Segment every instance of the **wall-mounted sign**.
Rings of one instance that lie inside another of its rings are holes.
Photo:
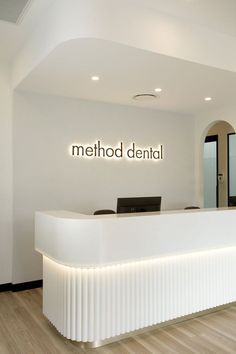
[[[163,145],[159,145],[156,147],[139,148],[134,142],[130,144],[126,147],[123,142],[119,142],[115,147],[104,145],[99,140],[93,144],[87,145],[79,144],[81,145],[73,144],[70,147],[70,153],[73,157],[84,158],[97,158],[116,159],[120,159],[124,158],[134,160],[132,159],[145,160],[150,160],[157,161],[163,159]]]

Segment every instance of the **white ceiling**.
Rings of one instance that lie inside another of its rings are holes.
[[[236,0],[119,0],[120,6],[125,6],[129,3],[133,6],[138,6],[147,7],[185,20],[196,24],[205,26],[215,31],[225,33],[236,37]],[[32,0],[31,4],[24,15],[23,21],[17,25],[1,21],[0,22],[0,59],[8,60],[11,61],[23,45],[32,32],[37,25],[39,20],[43,21],[43,13],[49,5],[53,2],[57,5],[57,0]],[[6,2],[19,0],[0,0]],[[66,2],[70,3],[68,0],[64,0]]]
[[[0,0],[0,20],[16,23],[17,23],[29,4],[31,0]]]
[[[216,109],[225,105],[230,105],[235,102],[236,82],[236,73],[221,70],[145,51],[106,41],[91,39],[75,40],[65,43],[54,50],[21,84],[19,88],[36,92],[108,102],[138,106],[184,113],[194,113],[211,109]],[[148,93],[154,93],[155,87],[161,87],[163,91],[159,100],[144,103],[136,102],[132,98],[135,94]],[[93,74],[100,76],[100,82],[92,82],[90,78]],[[203,99],[207,96],[212,96],[214,101],[206,103]]]
[[[52,1],[56,0],[31,0],[30,5],[27,7],[23,17],[19,24],[9,23],[11,22],[0,21],[0,60],[8,61],[11,62],[24,44],[27,39],[37,25],[41,18],[42,14]],[[4,0],[8,2],[13,0]],[[19,0],[14,0],[15,3]]]
[[[124,0],[133,4],[133,6],[138,6],[148,7],[155,10],[183,19],[197,25],[201,25],[207,27],[212,30],[220,32],[234,36],[236,36],[236,0]]]
[[[165,110],[190,113],[221,107],[235,103],[234,94],[236,90],[236,74],[140,50],[99,40],[79,40],[66,43],[55,50],[39,65],[21,85],[21,89],[44,93],[102,101],[133,105]],[[204,26],[215,31],[236,36],[236,0],[120,0],[120,6],[127,5],[146,7],[156,10],[195,24]],[[23,46],[33,31],[43,20],[43,14],[53,1],[56,7],[56,0],[32,0],[21,22],[17,25],[0,20],[0,60],[11,62]],[[131,96],[142,93],[153,93],[153,89],[160,86],[164,89],[160,99],[146,104],[133,101]],[[99,82],[91,82],[90,77],[93,73],[102,77]],[[214,101],[207,103],[202,99],[206,96],[212,96]]]

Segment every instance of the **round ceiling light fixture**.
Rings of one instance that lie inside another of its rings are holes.
[[[141,102],[150,102],[155,100],[159,97],[157,95],[153,94],[146,93],[144,94],[138,94],[134,96],[133,97],[134,100]]]
[[[159,92],[158,93],[162,92],[162,88],[155,88],[155,92]]]
[[[100,77],[98,76],[92,76],[91,79],[93,81],[99,81],[100,79]]]
[[[212,101],[212,97],[205,97],[205,101],[210,102],[208,101]]]

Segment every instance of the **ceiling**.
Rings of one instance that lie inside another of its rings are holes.
[[[23,46],[31,33],[37,25],[41,18],[42,14],[52,1],[56,0],[31,0],[29,4],[24,9],[24,4],[28,2],[24,0],[0,0],[0,60],[11,62]],[[20,17],[21,21],[18,23],[12,23],[1,20],[3,16],[13,17],[16,18],[18,13],[20,12],[20,6],[23,11],[23,18]],[[3,13],[3,8],[5,9]]]
[[[16,23],[18,22],[25,10],[28,5],[29,7],[30,0],[0,0],[0,20]]]
[[[56,48],[18,87],[23,90],[49,94],[115,103],[132,105],[154,109],[178,112],[189,114],[218,108],[227,105],[231,105],[235,102],[236,82],[236,74],[226,71],[169,57],[107,41],[92,39],[81,39],[67,42]],[[132,99],[133,95],[144,93],[153,93],[156,87],[161,87],[163,90],[159,98],[153,102],[137,102]],[[91,81],[91,75],[99,75],[100,81],[95,82]],[[206,96],[212,96],[214,101],[208,102],[203,101]]]
[[[108,102],[124,104],[185,113],[189,113],[210,110],[235,103],[234,93],[236,89],[236,73],[229,72],[125,46],[100,40],[86,39],[88,40],[75,40],[62,44],[51,53],[20,85],[20,89],[43,93]],[[236,37],[236,0],[119,0],[120,6],[138,6],[152,9],[198,25],[204,26],[209,29]],[[57,4],[56,0],[31,0],[20,23],[12,23],[0,20],[0,60],[11,62],[24,45],[32,32],[42,22],[44,13],[51,3]],[[135,94],[152,93],[155,87],[162,87],[163,91],[159,99],[152,102],[141,103],[131,99]],[[0,0],[0,17],[4,15],[1,9],[1,5],[14,6],[8,8],[15,20],[18,12],[24,7],[28,0]],[[98,75],[102,78],[98,83],[90,80],[91,75]],[[207,96],[213,96],[213,101],[206,103],[203,98]]]
[[[129,4],[136,7],[139,6],[162,12],[197,25],[202,25],[212,30],[234,36],[236,36],[236,22],[235,18],[236,10],[236,0],[119,0],[120,6],[126,6]],[[15,56],[19,51],[29,36],[37,25],[39,20],[43,21],[43,13],[49,5],[53,2],[57,5],[57,0],[31,0],[30,5],[24,15],[23,19],[18,25],[0,20],[0,59],[5,60],[12,61]],[[1,9],[1,3],[17,5],[11,8],[12,12],[17,11],[17,7],[22,6],[27,0],[0,0],[0,11]],[[116,0],[109,0],[114,2],[117,4]]]
[[[229,35],[236,36],[236,0],[123,0],[123,1],[132,3],[133,6],[141,6],[150,8],[154,10],[162,12],[178,18],[183,19],[193,24],[205,26],[214,31],[224,33]]]

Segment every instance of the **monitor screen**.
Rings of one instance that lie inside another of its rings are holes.
[[[145,212],[149,212],[160,211],[161,207],[161,196],[156,196],[158,197],[145,197],[125,198],[118,198],[117,201],[117,213],[132,213]]]

